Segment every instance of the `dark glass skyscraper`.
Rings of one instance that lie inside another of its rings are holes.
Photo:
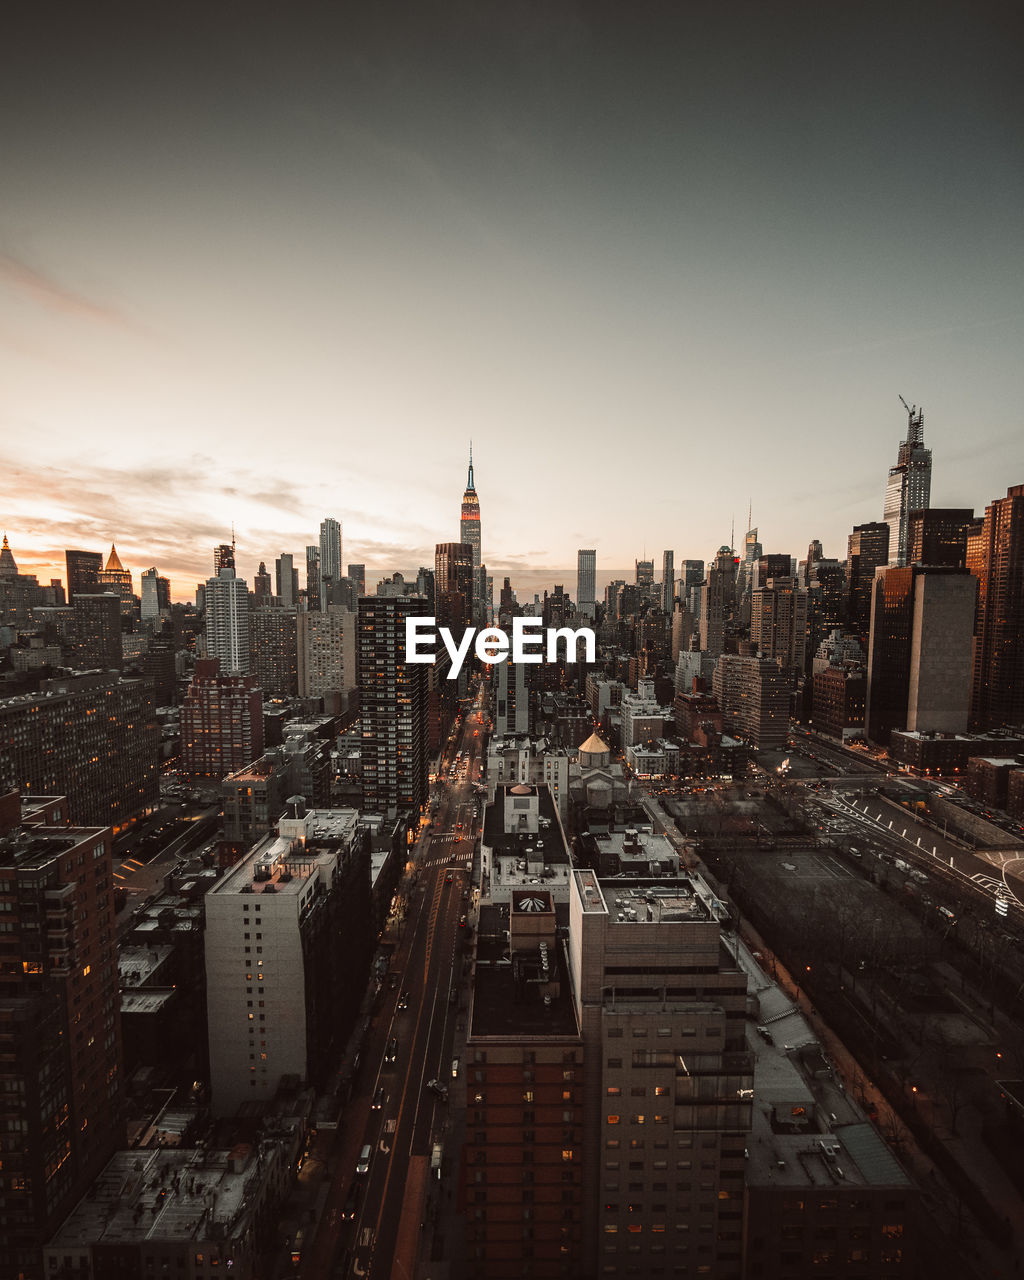
[[[98,586],[98,575],[103,566],[102,553],[89,551],[69,549],[65,551],[67,586],[67,603],[71,604],[76,593],[82,592],[95,593]]]

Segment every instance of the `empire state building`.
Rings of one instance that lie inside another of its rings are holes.
[[[481,529],[479,500],[475,489],[472,446],[470,450],[467,485],[462,500],[460,528],[460,542],[472,548],[475,614],[479,612],[484,593],[482,579],[483,575],[481,561]]]

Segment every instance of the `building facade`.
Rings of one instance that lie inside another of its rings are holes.
[[[56,797],[45,803],[42,821],[23,826],[17,792],[0,797],[0,902],[4,923],[0,977],[0,1054],[3,1060],[0,1123],[4,1135],[0,1187],[4,1210],[0,1222],[0,1276],[5,1280],[41,1280],[42,1246],[124,1139],[122,1067],[110,828],[69,826],[67,801]]]
[[[206,657],[218,661],[221,672],[225,675],[245,675],[249,670],[250,653],[248,588],[245,581],[236,577],[233,566],[225,565],[217,574],[206,581],[205,601]]]
[[[364,810],[385,814],[419,810],[426,804],[428,791],[428,726],[429,680],[427,665],[405,663],[405,629],[407,616],[426,615],[426,602],[416,597],[363,596],[359,602],[356,642],[361,734],[361,761]]]
[[[181,711],[181,767],[186,774],[219,780],[256,759],[263,753],[262,693],[254,677],[234,674],[221,674],[216,658],[197,661],[195,673],[187,691]]]
[[[930,504],[930,490],[932,463],[932,453],[923,444],[923,410],[908,407],[908,423],[906,439],[900,444],[896,465],[889,469],[885,492],[883,519],[889,526],[889,565],[903,566],[908,563],[908,529],[910,512],[927,509]]]
[[[0,701],[0,791],[20,790],[25,795],[67,795],[71,820],[82,825],[118,827],[156,805],[159,799],[158,774],[159,728],[156,722],[151,689],[147,680],[92,674],[43,681],[40,692]]]
[[[971,724],[978,729],[1024,724],[1024,484],[1009,488],[1006,497],[988,504],[981,528],[970,536],[968,566],[978,582],[978,613],[973,656]]]

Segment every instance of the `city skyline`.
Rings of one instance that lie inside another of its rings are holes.
[[[561,580],[572,591],[578,547],[597,549],[599,582],[667,549],[708,561],[752,508],[765,550],[801,555],[812,537],[840,558],[853,525],[882,518],[884,476],[906,431],[900,396],[922,407],[934,466],[932,505],[983,508],[1015,479],[1020,462],[1020,87],[1012,67],[1013,19],[996,5],[825,13],[802,6],[651,6],[643,22],[614,10],[472,10],[441,3],[395,24],[384,12],[310,13],[303,23],[260,9],[133,14],[103,7],[50,24],[31,10],[17,14],[1,55],[6,205],[0,220],[0,349],[5,381],[0,518],[23,571],[58,576],[64,547],[117,548],[136,575],[154,563],[181,600],[209,575],[210,550],[236,526],[243,577],[285,550],[299,558],[326,513],[343,522],[346,554],[367,564],[370,578],[431,563],[434,544],[457,537],[458,501],[470,438],[486,522],[483,558],[497,586],[507,574],[524,594]]]

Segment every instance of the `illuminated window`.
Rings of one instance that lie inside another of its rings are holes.
[[[606,1121],[608,1125],[615,1125],[619,1124],[620,1120],[619,1115],[615,1114],[609,1114]]]

